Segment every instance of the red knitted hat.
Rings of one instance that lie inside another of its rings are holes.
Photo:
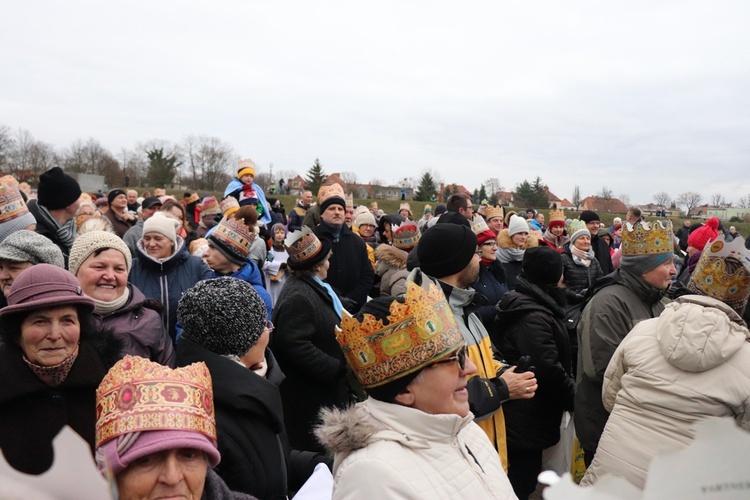
[[[688,238],[688,245],[702,251],[708,242],[712,241],[718,237],[718,231],[719,219],[714,217],[708,219],[705,225],[697,229],[691,233]]]

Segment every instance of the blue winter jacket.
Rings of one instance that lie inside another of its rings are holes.
[[[262,207],[263,213],[260,218],[261,222],[270,227],[271,220],[271,211],[268,205],[263,189],[257,184],[253,182],[252,186],[258,197],[259,203]],[[234,178],[227,186],[224,193],[223,198],[230,196],[236,197],[239,201],[239,193],[241,192],[244,185],[238,178]]]
[[[222,275],[212,272],[212,278],[226,276],[243,280],[252,285],[266,305],[267,313],[267,319],[271,318],[273,303],[270,295],[263,285],[260,271],[255,263],[251,261],[247,261],[239,270],[231,274],[226,275]]]

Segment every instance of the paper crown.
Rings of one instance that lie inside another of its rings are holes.
[[[240,160],[238,164],[237,175],[238,179],[244,175],[250,174],[254,176],[256,167],[254,162],[249,158]]]
[[[410,250],[418,243],[420,235],[417,224],[413,221],[407,219],[399,225],[391,224],[392,234],[392,240],[393,246],[402,250]]]
[[[746,249],[744,239],[736,238],[730,242],[726,242],[724,235],[720,234],[713,242],[704,249],[687,285],[689,290],[720,300],[736,310],[743,310],[750,294],[750,250]]]
[[[484,218],[480,216],[475,216],[471,223],[471,228],[475,235],[479,235],[481,233],[485,231],[489,231],[490,230]]]
[[[353,208],[354,204],[353,194],[351,192],[350,194],[346,196],[345,201],[347,209],[348,208]]]
[[[654,255],[670,253],[674,253],[674,239],[671,221],[668,220],[664,221],[655,221],[651,223],[644,221],[640,221],[633,225],[626,222],[623,228],[621,247],[622,256],[633,256]]]
[[[485,219],[488,221],[495,217],[499,217],[504,218],[504,210],[502,206],[488,206],[485,213]]]
[[[326,200],[333,197],[338,197],[345,201],[346,197],[345,193],[342,187],[338,183],[334,183],[326,186],[321,186],[318,192],[318,203],[321,204]]]
[[[0,224],[29,213],[28,209],[21,195],[17,180],[9,175],[0,178]]]
[[[424,209],[424,213],[432,213],[432,206],[429,204],[425,204]]]
[[[590,235],[590,233],[585,222],[581,220],[577,219],[572,219],[568,224],[566,229],[568,234],[571,238],[576,232],[584,230]]]
[[[220,209],[223,216],[228,218],[233,214],[239,210],[240,206],[238,201],[234,196],[229,196],[223,200],[220,205]]]
[[[221,213],[221,208],[220,210],[219,204],[216,198],[212,196],[208,196],[203,199],[201,206],[201,215],[217,215]]]
[[[565,214],[563,210],[559,210],[553,209],[549,211],[549,221],[550,223],[555,222],[565,222],[566,218]]]
[[[421,369],[433,362],[447,356],[462,344],[463,337],[452,312],[439,286],[429,281],[424,288],[409,280],[402,304],[396,299],[390,305],[387,325],[370,314],[364,313],[362,323],[347,313],[342,317],[341,328],[337,328],[336,338],[356,376],[365,389],[381,386]]]
[[[308,226],[303,226],[301,230],[297,231],[290,231],[284,241],[284,245],[288,254],[288,262],[294,266],[302,266],[305,262],[316,258],[323,249],[323,246],[321,242]]]
[[[217,441],[211,375],[205,363],[195,363],[182,368],[172,369],[138,356],[127,355],[113,366],[105,376],[96,391],[96,448],[120,435],[143,431],[168,430],[195,431]]]
[[[399,212],[402,210],[407,210],[410,214],[412,213],[411,208],[409,203],[405,202],[403,203],[401,203],[399,207]]]
[[[255,237],[255,233],[250,231],[245,224],[243,219],[233,219],[223,219],[216,227],[209,237],[209,240],[216,245],[221,252],[228,258],[240,264],[246,260]]]

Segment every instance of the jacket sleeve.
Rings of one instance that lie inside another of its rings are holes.
[[[356,302],[359,307],[363,306],[367,300],[368,294],[373,284],[374,278],[374,270],[368,256],[365,246],[367,245],[358,236],[354,235],[359,241],[357,243],[358,261],[357,265],[360,267],[359,279],[357,284],[346,296]]]
[[[475,415],[475,419],[479,421],[490,417],[501,407],[502,403],[509,399],[509,391],[504,381],[498,377],[493,379],[474,376],[467,381],[467,389],[469,393],[469,397],[470,411]]]
[[[627,372],[627,367],[625,362],[624,341],[615,351],[613,356],[606,370],[604,377],[604,381],[602,389],[602,400],[604,408],[611,413],[615,403],[617,394],[622,388],[621,380],[623,375]]]
[[[594,297],[584,310],[579,325],[579,356],[582,356],[582,363],[583,369],[589,379],[596,381],[603,381],[605,371],[617,347],[629,332],[631,322],[626,304],[621,303],[611,294],[606,296],[606,300],[597,301],[598,296]]]

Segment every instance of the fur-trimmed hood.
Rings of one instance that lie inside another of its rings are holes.
[[[398,269],[405,269],[407,264],[407,258],[409,254],[405,251],[387,244],[380,244],[375,250],[375,258],[378,263],[382,262]]]
[[[507,229],[502,229],[497,237],[498,247],[505,249],[518,249],[512,241]],[[530,234],[527,240],[522,249],[525,250],[529,248],[536,247],[539,245],[538,239],[534,237]]]

